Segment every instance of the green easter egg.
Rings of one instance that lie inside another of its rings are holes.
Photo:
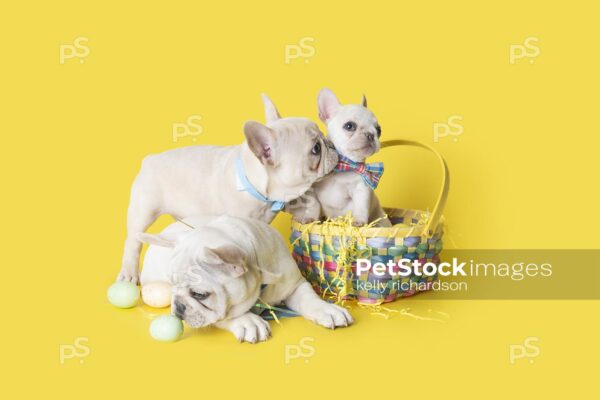
[[[150,326],[150,333],[152,337],[156,340],[166,342],[172,342],[178,340],[181,336],[183,332],[183,324],[181,320],[177,317],[172,315],[164,315],[160,316],[153,320]]]
[[[140,295],[140,291],[138,287],[134,284],[130,282],[117,282],[110,286],[107,293],[108,301],[113,305],[119,308],[130,308],[136,305],[139,299]]]

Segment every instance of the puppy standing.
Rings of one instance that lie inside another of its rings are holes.
[[[261,221],[223,215],[219,217],[205,216],[194,216],[173,224],[157,235],[142,233],[138,235],[139,239],[151,245],[146,253],[141,278],[142,285],[152,282],[167,282],[173,286],[172,312],[193,328],[211,325],[231,331],[239,341],[254,342],[267,340],[270,335],[269,323],[250,311],[259,298],[267,304],[274,306],[284,301],[288,307],[311,321],[331,329],[352,324],[354,320],[345,309],[325,302],[316,295],[307,281],[302,277],[283,240],[275,229]]]
[[[169,214],[178,219],[193,215],[216,215],[227,214],[258,219],[270,223],[285,201],[299,197],[310,188],[313,183],[333,170],[339,158],[330,142],[325,139],[316,124],[306,118],[281,118],[273,103],[263,95],[267,126],[253,121],[246,122],[244,129],[246,140],[242,145],[225,147],[209,146],[193,146],[167,151],[163,153],[146,157],[132,186],[127,218],[127,235],[121,269],[117,279],[137,283],[139,274],[139,260],[141,245],[136,235],[145,231],[161,214]]]
[[[366,158],[380,150],[381,128],[375,116],[367,107],[366,99],[363,95],[362,105],[341,105],[332,91],[326,88],[321,90],[318,96],[319,117],[327,126],[328,135],[340,155],[340,160],[335,173],[314,184],[313,190],[304,196],[304,205],[299,205],[300,201],[288,208],[300,222],[305,223],[320,219],[321,217],[332,218],[344,216],[351,210],[355,225],[361,226],[380,218],[379,226],[391,226],[391,222],[387,219],[373,190],[377,185],[384,166],[371,172],[371,165],[363,163]]]

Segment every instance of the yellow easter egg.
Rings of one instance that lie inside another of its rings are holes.
[[[142,286],[141,293],[143,302],[147,305],[156,308],[162,308],[170,306],[171,302],[172,294],[172,289],[170,283],[160,282],[154,282],[148,283]]]

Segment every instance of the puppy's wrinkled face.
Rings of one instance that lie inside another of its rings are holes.
[[[362,105],[341,105],[334,94],[328,89],[324,89],[320,92],[318,100],[320,117],[327,126],[329,136],[339,153],[357,162],[362,162],[368,157],[380,150],[380,144],[381,128],[376,117],[370,110],[366,108],[366,100],[364,97]]]
[[[338,157],[333,144],[326,139],[316,123],[304,118],[285,118],[272,122],[269,126],[276,133],[278,149],[280,153],[280,162],[269,169],[273,179],[290,187],[297,187],[304,186],[308,189],[315,182],[330,173],[335,167],[338,161]]]
[[[246,265],[246,254],[234,244],[206,245],[205,237],[210,234],[210,227],[200,232],[196,230],[171,237],[165,234],[155,235],[145,233],[138,235],[142,241],[150,244],[174,248],[171,260],[171,268],[172,274],[170,278],[173,290],[171,310],[173,314],[185,321],[191,328],[204,327],[227,318],[235,317],[246,312],[254,305],[260,290],[260,275],[255,269],[249,270]]]
[[[327,123],[329,136],[339,153],[355,161],[360,162],[380,150],[380,141],[381,129],[375,115],[368,109],[359,105],[344,105]]]
[[[208,274],[201,274],[201,267],[191,267],[182,275],[175,275],[173,281],[173,293],[171,309],[172,313],[185,321],[191,327],[201,327],[210,325],[225,318],[227,306],[227,296],[223,289],[223,285],[212,280]]]
[[[267,121],[266,125],[251,121],[247,122],[244,127],[244,132],[250,149],[263,164],[269,176],[269,196],[275,199],[291,200],[304,194],[314,183],[332,172],[338,161],[338,155],[332,143],[323,135],[317,124],[305,118],[281,118],[275,107],[267,97],[263,96]]]

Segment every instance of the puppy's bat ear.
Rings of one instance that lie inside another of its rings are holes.
[[[363,94],[362,96],[361,105],[366,108],[367,108],[367,100],[365,95]]]
[[[152,234],[141,232],[136,234],[136,236],[139,241],[150,245],[154,245],[162,247],[167,247],[171,248],[175,246],[179,240],[183,232],[170,232],[158,234]]]
[[[204,248],[206,258],[210,265],[217,269],[221,272],[230,277],[235,278],[240,276],[247,272],[247,268],[244,264],[245,254],[239,247],[232,245],[226,245],[215,248]]]
[[[281,118],[281,117],[277,109],[272,101],[267,95],[263,93],[261,96],[263,102],[265,113],[266,123],[268,124],[277,120]]]
[[[248,146],[258,159],[264,164],[275,165],[275,160],[274,148],[276,142],[275,137],[275,133],[268,127],[256,121],[247,121],[244,126],[244,133],[248,143]]]
[[[336,96],[331,90],[327,88],[323,88],[318,95],[318,104],[319,118],[325,123],[330,119],[336,114],[340,107],[340,103]]]

